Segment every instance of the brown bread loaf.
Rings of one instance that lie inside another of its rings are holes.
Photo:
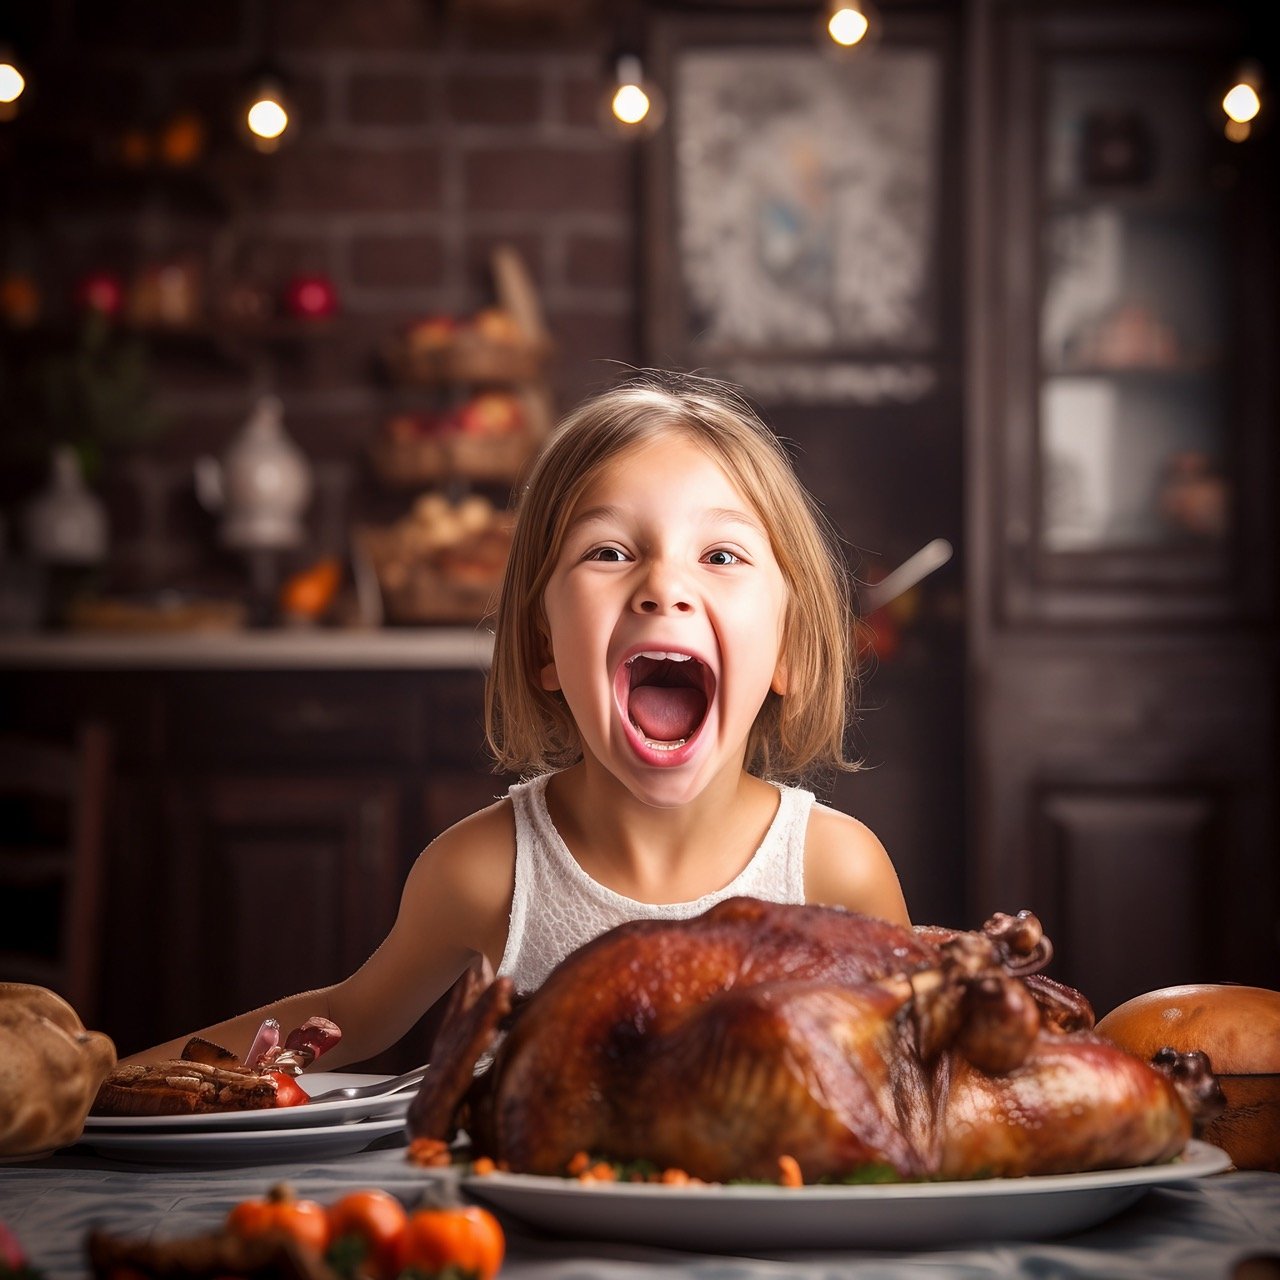
[[[1203,1138],[1228,1151],[1237,1167],[1280,1171],[1280,992],[1264,988],[1227,984],[1192,984],[1159,989],[1136,997],[1109,1012],[1097,1025],[1096,1032],[1148,1062],[1161,1047],[1205,1052],[1227,1100],[1227,1109],[1204,1129]]]

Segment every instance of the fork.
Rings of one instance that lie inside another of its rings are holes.
[[[420,1083],[428,1068],[426,1064],[397,1077],[364,1085],[352,1085],[340,1087],[311,1096],[310,1103],[344,1100],[354,1100],[394,1095],[404,1091]]]

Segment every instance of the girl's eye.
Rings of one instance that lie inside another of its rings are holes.
[[[620,548],[613,546],[603,546],[592,549],[584,559],[609,563],[620,563],[626,560],[626,556]]]
[[[725,566],[740,563],[740,558],[732,552],[722,548],[710,552],[706,558],[708,563],[717,566]]]

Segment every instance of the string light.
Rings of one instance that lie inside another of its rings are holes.
[[[827,48],[833,47],[838,51],[851,51],[869,42],[877,35],[878,16],[874,7],[866,0],[829,0],[822,12]]]
[[[1253,86],[1243,83],[1238,83],[1230,89],[1224,97],[1222,105],[1229,118],[1239,123],[1246,123],[1252,120],[1259,112],[1261,105],[1259,96]]]
[[[651,108],[651,100],[638,83],[628,82],[618,85],[612,99],[612,112],[616,119],[624,125],[635,125],[641,123]]]
[[[1256,63],[1247,62],[1239,70],[1236,81],[1223,97],[1221,105],[1227,118],[1224,128],[1225,135],[1230,141],[1243,142],[1251,135],[1253,122],[1261,110],[1262,105],[1260,91],[1262,80],[1260,69]]]
[[[615,131],[630,134],[651,132],[660,125],[664,112],[663,98],[656,85],[646,79],[640,58],[635,53],[623,53],[614,60],[614,75],[606,96],[605,108],[602,113],[607,125]]]
[[[289,118],[287,110],[274,96],[269,95],[258,98],[249,108],[246,115],[246,121],[252,133],[264,141],[274,141],[280,138],[288,126]]]
[[[269,71],[255,77],[244,108],[243,122],[250,144],[261,152],[270,153],[278,148],[291,124],[291,111],[289,102],[278,76]]]
[[[846,48],[852,47],[860,42],[867,34],[870,24],[865,14],[858,7],[843,5],[832,11],[827,21],[827,29],[831,39],[837,44]]]
[[[17,114],[19,101],[26,87],[26,80],[13,55],[8,49],[0,47],[0,119],[4,120],[11,119]]]
[[[278,44],[279,13],[271,0],[258,0],[255,15],[255,24],[260,42],[260,56],[245,78],[246,91],[239,104],[240,116],[239,124],[246,142],[260,153],[270,154],[278,149],[295,123],[293,104],[287,93],[287,81],[278,64],[275,54]]]

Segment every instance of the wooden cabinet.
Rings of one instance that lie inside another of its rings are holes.
[[[971,250],[968,529],[971,555],[970,646],[974,802],[970,902],[974,916],[1028,905],[1042,917],[1059,950],[1053,973],[1082,987],[1101,1011],[1142,990],[1192,980],[1280,984],[1280,879],[1275,858],[1277,741],[1274,521],[1276,308],[1274,138],[1227,139],[1220,102],[1249,45],[1234,6],[1027,4],[991,0],[975,5],[971,47]]]
[[[1052,974],[1081,987],[1102,1012],[1134,994],[1183,981],[1233,981],[1276,985],[1274,807],[1274,664],[1246,642],[1207,655],[1191,642],[1044,636],[994,641],[987,651],[994,668],[979,675],[985,695],[980,715],[977,862],[971,888],[977,913],[1029,906],[1040,916],[1057,950]]]
[[[508,780],[493,775],[482,747],[482,677],[478,672],[399,670],[78,670],[0,671],[0,717],[6,723],[58,731],[90,715],[110,725],[116,742],[101,971],[102,1025],[124,1054],[287,994],[336,981],[358,967],[381,941],[394,919],[404,878],[418,852],[440,831],[504,793]],[[394,1049],[376,1059],[378,1069],[402,1070],[423,1061],[436,1023],[430,1014]]]
[[[171,849],[165,917],[170,920],[164,1003],[197,1026],[291,993],[337,981],[356,969],[378,945],[393,921],[400,888],[399,785],[394,777],[323,777],[313,772],[303,777],[234,775],[179,780],[166,789],[164,825]]]

